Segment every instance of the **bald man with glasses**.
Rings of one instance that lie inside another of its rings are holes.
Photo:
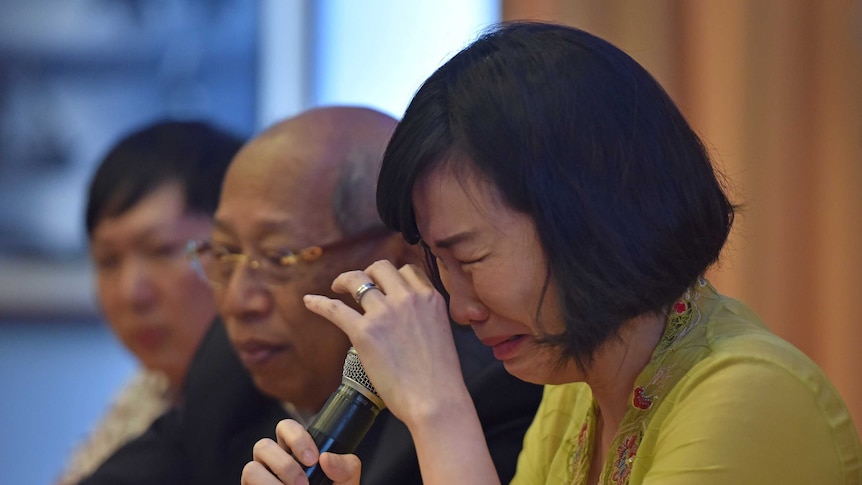
[[[375,260],[387,259],[399,264],[420,262],[419,252],[381,225],[375,207],[376,180],[382,154],[396,121],[380,112],[357,107],[331,107],[311,110],[272,126],[242,148],[227,171],[211,237],[190,244],[191,261],[211,285],[223,325],[217,323],[201,345],[190,370],[184,406],[158,420],[149,432],[111,457],[86,484],[237,484],[257,440],[274,436],[276,423],[288,417],[308,425],[341,381],[343,363],[351,342],[330,322],[306,310],[301,298],[307,293],[334,295],[329,286],[342,271],[365,267]],[[541,398],[541,388],[512,378],[467,328],[453,325],[460,363],[503,483],[511,479],[523,437]],[[384,409],[357,450],[363,462],[362,484],[421,484],[415,450],[407,428]],[[350,296],[340,296],[347,304],[356,305]]]

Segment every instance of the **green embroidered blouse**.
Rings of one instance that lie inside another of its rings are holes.
[[[767,330],[746,305],[718,294],[704,279],[672,307],[665,332],[648,365],[636,379],[629,407],[604,464],[599,484],[725,485],[732,484],[862,484],[862,445],[844,402],[821,370],[803,353]],[[543,401],[527,434],[513,485],[559,484],[585,485],[594,437],[595,404],[588,386],[582,382],[546,387]]]

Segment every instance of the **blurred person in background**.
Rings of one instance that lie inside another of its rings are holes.
[[[91,473],[118,448],[144,432],[157,417],[180,401],[187,370],[200,341],[216,317],[216,309],[211,290],[184,257],[189,241],[210,234],[223,178],[229,163],[242,144],[240,137],[204,122],[161,120],[127,134],[110,149],[99,165],[89,188],[86,212],[86,228],[94,269],[97,298],[101,312],[115,335],[140,363],[141,368],[124,387],[90,435],[73,452],[59,482],[63,485],[72,484]]]

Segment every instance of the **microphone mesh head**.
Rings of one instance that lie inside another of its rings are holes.
[[[358,355],[353,347],[351,347],[346,357],[343,369],[343,377],[348,379],[362,386],[379,398],[379,395],[371,383],[367,376],[359,358]]]

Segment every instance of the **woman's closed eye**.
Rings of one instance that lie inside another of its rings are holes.
[[[460,250],[453,251],[452,256],[459,265],[463,267],[471,267],[484,261],[491,255],[489,249],[485,247],[475,247],[468,250]]]
[[[483,257],[479,257],[460,259],[456,262],[463,268],[468,268],[484,261],[486,257],[482,256]]]
[[[430,257],[434,259],[438,267],[443,270],[448,270],[447,259],[456,266],[464,270],[470,269],[477,264],[482,262],[487,258],[488,254],[476,255],[475,254],[463,257],[459,257],[452,250],[444,249],[444,253],[448,253],[448,257],[442,257],[434,253],[428,244],[421,240],[421,244],[424,250]]]

